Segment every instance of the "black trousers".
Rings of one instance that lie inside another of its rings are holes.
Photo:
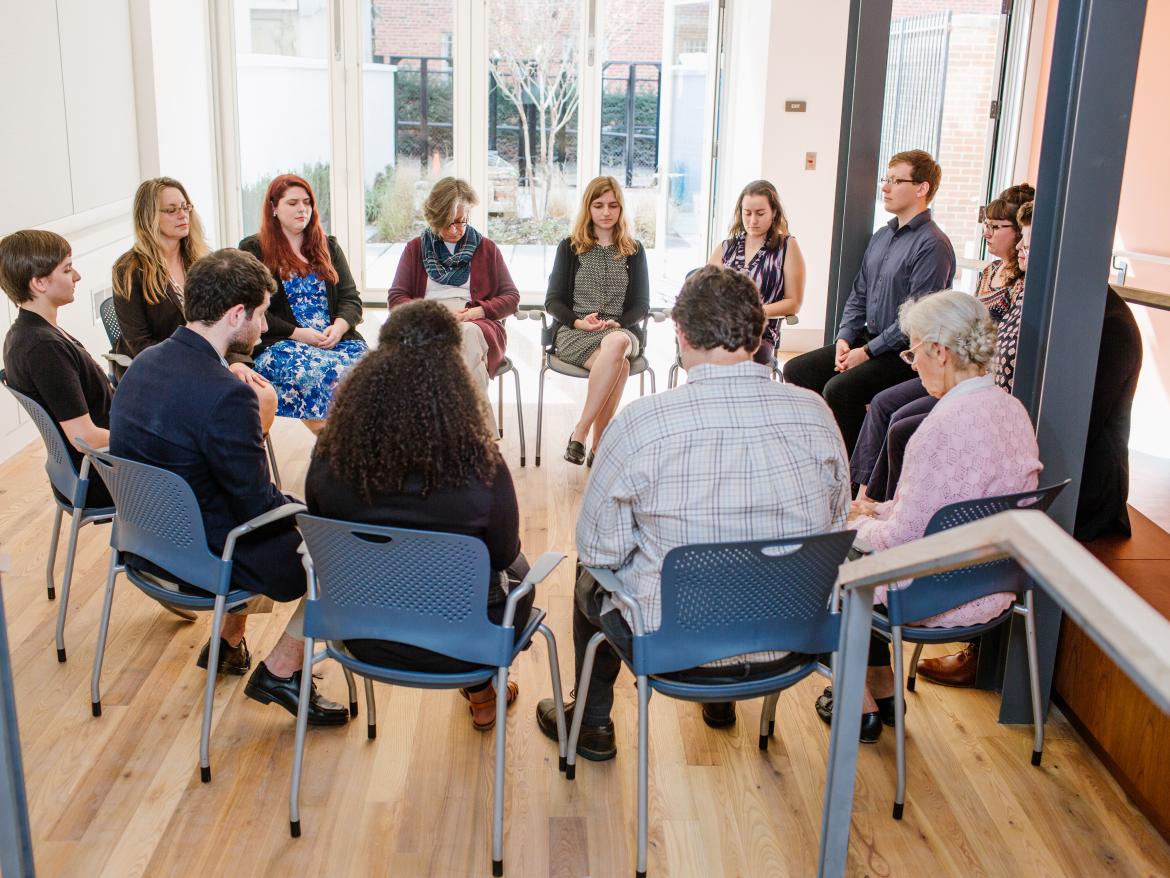
[[[836,348],[834,343],[790,359],[783,370],[787,382],[815,391],[822,395],[832,411],[843,436],[848,456],[852,456],[866,413],[866,407],[878,392],[915,377],[914,371],[893,351],[886,352],[842,373],[835,372]]]

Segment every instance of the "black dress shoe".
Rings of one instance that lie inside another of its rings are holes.
[[[880,738],[883,724],[881,716],[878,711],[862,713],[859,741],[863,743],[876,743]],[[818,698],[815,705],[817,713],[824,722],[831,724],[833,713],[833,696],[832,687],[826,687],[823,692]]]
[[[885,698],[875,698],[880,718],[883,725],[891,727],[895,727],[895,699],[893,695]],[[904,702],[903,707],[903,716],[906,712],[906,706]]]
[[[607,761],[613,759],[616,755],[615,730],[612,721],[600,726],[590,726],[583,723],[580,729],[576,751],[581,757],[591,761]],[[555,699],[545,698],[538,702],[536,714],[538,726],[544,735],[555,741],[558,740]],[[570,732],[575,702],[570,702],[565,705],[566,734]]]
[[[239,645],[235,647],[230,646],[225,639],[220,638],[217,673],[223,674],[242,675],[246,674],[251,666],[251,659],[246,640],[242,639]],[[210,639],[203,647],[197,659],[197,667],[207,669],[209,660],[210,644]]]
[[[595,451],[591,449],[588,454],[586,461],[586,466],[590,469],[593,465],[595,457]]]
[[[564,456],[565,460],[576,465],[581,465],[585,462],[586,452],[584,444],[574,440],[570,437]]]
[[[245,689],[245,696],[264,704],[277,703],[296,717],[298,708],[302,671],[298,670],[286,679],[273,675],[262,660],[247,682]],[[310,701],[307,724],[317,726],[343,726],[348,720],[350,712],[347,708],[323,698],[316,689],[316,684],[312,682],[310,690]]]
[[[736,722],[736,714],[734,702],[702,703],[702,718],[706,725],[714,729],[733,727]]]

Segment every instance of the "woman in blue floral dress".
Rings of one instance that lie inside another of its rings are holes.
[[[362,318],[362,304],[343,252],[333,237],[325,235],[317,216],[313,191],[305,179],[290,174],[278,176],[268,187],[260,232],[241,241],[240,248],[255,255],[271,270],[278,283],[266,316],[267,328],[253,354],[255,370],[275,385],[278,398],[277,416],[299,418],[314,434],[322,429],[334,391],[343,374],[368,350],[356,327]]]

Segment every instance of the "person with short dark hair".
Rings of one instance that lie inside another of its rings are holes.
[[[108,445],[112,389],[105,373],[79,341],[58,324],[58,309],[74,301],[75,287],[81,276],[73,266],[71,247],[62,236],[43,230],[20,230],[0,239],[0,284],[19,311],[4,340],[3,359],[9,386],[40,404],[58,426],[75,467],[80,468],[83,457],[77,438],[96,448]],[[85,505],[93,508],[113,505],[109,492],[99,476],[90,479]]]
[[[491,567],[486,613],[491,622],[502,624],[507,594],[529,571],[520,549],[519,514],[514,484],[498,447],[484,396],[463,363],[461,324],[450,310],[434,300],[403,304],[382,327],[378,346],[357,365],[338,390],[329,421],[318,440],[306,479],[306,499],[311,513],[342,520],[469,535],[482,541],[488,550]],[[418,647],[378,639],[347,640],[347,648],[362,661],[435,673],[463,673],[476,667]],[[490,682],[463,690],[476,730],[489,730],[495,723],[496,694]],[[526,620],[535,596],[531,592],[517,603],[516,620]],[[516,681],[509,680],[507,698],[510,705],[519,693]],[[523,634],[523,624],[516,624],[516,636]]]
[[[898,355],[908,344],[898,325],[897,312],[902,303],[952,286],[957,261],[950,240],[933,220],[929,206],[941,182],[941,168],[928,153],[918,149],[894,154],[881,184],[884,208],[895,216],[872,236],[843,311],[835,343],[793,358],[784,367],[785,380],[822,394],[836,417],[849,452],[853,452],[868,405],[877,392],[915,377]]]
[[[197,261],[186,276],[185,307],[188,322],[165,341],[143,351],[120,383],[111,413],[111,453],[176,473],[189,484],[200,507],[209,550],[219,555],[232,528],[291,501],[271,483],[256,395],[228,369],[227,353],[251,351],[264,329],[266,308],[275,285],[269,270],[249,253],[224,248]],[[231,585],[284,603],[300,599],[306,591],[305,574],[298,551],[300,535],[289,517],[240,538],[234,550]],[[277,702],[295,716],[299,699],[303,655],[299,607],[277,644],[248,680],[244,694],[263,703]],[[226,614],[221,631],[211,635],[222,637],[218,672],[243,675],[252,665],[244,634],[246,614]],[[342,725],[348,720],[348,709],[321,697],[313,684],[308,722],[315,725]],[[145,559],[127,556],[127,565],[180,590],[191,589]],[[204,648],[196,664],[207,667],[210,641]],[[253,601],[251,612],[259,611],[259,602]]]
[[[616,416],[604,434],[578,518],[576,533],[579,564],[611,568],[640,608],[648,632],[661,625],[661,569],[666,553],[681,545],[808,536],[843,528],[849,503],[849,469],[840,433],[824,400],[808,390],[771,381],[769,367],[751,361],[764,329],[765,315],[756,286],[748,276],[726,267],[704,266],[686,280],[673,310],[677,339],[688,382],[677,389],[636,400]],[[580,680],[585,648],[593,634],[603,630],[609,639],[596,653],[577,752],[589,760],[611,759],[616,752],[611,712],[614,683],[631,642],[631,620],[613,606],[590,575],[578,567],[573,616],[576,680]],[[806,657],[772,652],[727,658],[684,674],[750,677],[773,674]],[[703,705],[703,719],[714,728],[735,723],[734,704]],[[557,738],[554,700],[544,698],[537,707],[537,721],[544,735]]]

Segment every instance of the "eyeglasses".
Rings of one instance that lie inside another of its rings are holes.
[[[1014,228],[1014,225],[1009,221],[997,222],[989,219],[983,221],[983,227],[986,232],[993,235],[996,231],[1009,228]]]
[[[915,349],[926,343],[926,340],[921,340],[918,344],[912,346],[906,350],[899,352],[899,356],[902,361],[908,365],[913,366],[916,360],[917,355]]]
[[[448,224],[445,228],[464,228],[469,225],[469,222],[465,220],[455,220]]]
[[[887,176],[879,180],[879,185],[887,185],[891,187],[903,183],[910,183],[917,184],[922,181],[918,181],[908,178],[903,178],[891,176]]]
[[[194,205],[188,202],[184,202],[176,205],[160,208],[160,212],[169,216],[173,216],[179,212],[183,212],[190,215],[194,209]]]

